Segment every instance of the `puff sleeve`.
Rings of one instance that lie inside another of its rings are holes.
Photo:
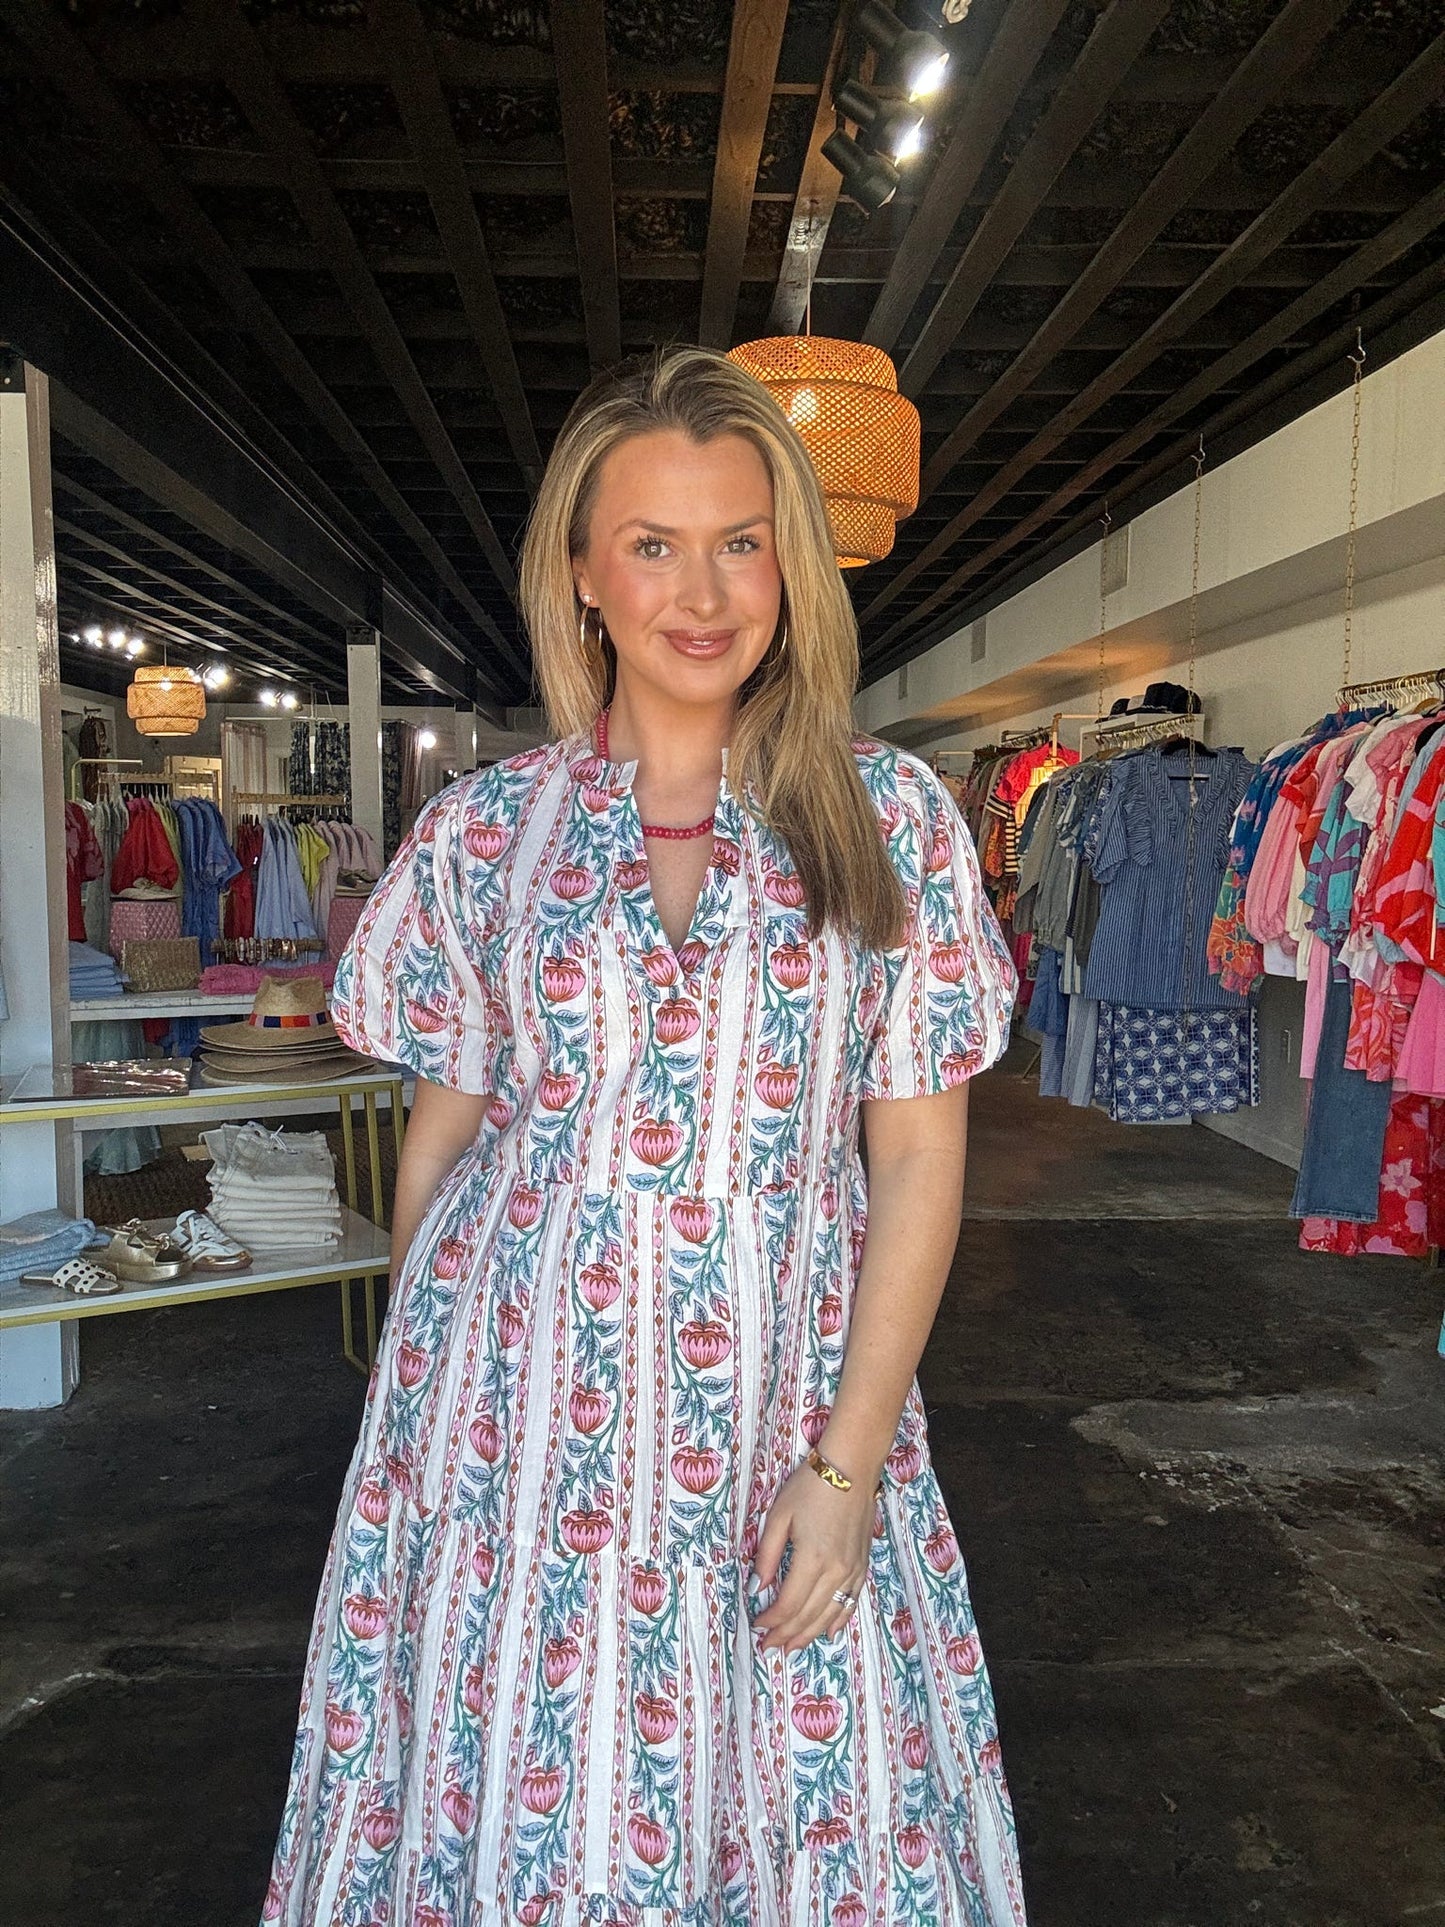
[[[494,1025],[490,1022],[485,987],[468,945],[468,933],[481,925],[474,864],[467,861],[475,779],[465,779],[429,801],[373,891],[337,966],[331,1001],[332,1019],[345,1043],[367,1056],[406,1066],[429,1081],[475,1096],[488,1095]]]
[[[885,828],[893,817],[888,846],[908,898],[908,925],[904,943],[883,953],[884,987],[865,1061],[861,1096],[866,1099],[903,1098],[938,1093],[986,1069],[1006,1048],[1018,975],[984,889],[972,838],[953,798],[934,773],[919,760],[898,751],[893,808],[885,807]]]

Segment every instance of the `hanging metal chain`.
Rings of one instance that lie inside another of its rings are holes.
[[[1356,564],[1356,538],[1358,511],[1358,486],[1362,409],[1362,377],[1366,357],[1360,333],[1357,329],[1357,351],[1349,357],[1354,369],[1353,394],[1353,415],[1344,609],[1344,641],[1341,686],[1347,688],[1351,679],[1352,629]]]
[[[1106,680],[1105,634],[1107,625],[1106,569],[1107,565],[1106,552],[1112,526],[1112,517],[1106,501],[1102,518],[1103,534],[1100,547],[1100,571],[1098,651],[1097,721],[1102,722],[1104,715]]]
[[[1194,921],[1194,891],[1196,856],[1197,766],[1197,726],[1194,709],[1198,642],[1198,608],[1202,523],[1203,480],[1206,458],[1202,433],[1195,458],[1194,512],[1191,584],[1189,608],[1189,647],[1187,685],[1186,730],[1188,742],[1188,797],[1183,934],[1181,965],[1181,1010],[1191,1012],[1190,979],[1193,962]]]

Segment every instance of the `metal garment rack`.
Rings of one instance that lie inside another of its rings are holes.
[[[1205,746],[1205,719],[1202,713],[1172,713],[1144,722],[1111,730],[1097,721],[1082,731],[1082,738],[1087,739],[1091,734],[1095,739],[1093,755],[1126,751],[1144,747],[1173,737],[1182,736],[1200,745]]]
[[[1338,704],[1342,711],[1368,701],[1373,697],[1392,695],[1408,699],[1432,693],[1445,700],[1445,668],[1341,686],[1338,695]]]
[[[234,810],[246,806],[266,808],[307,807],[342,807],[349,801],[345,794],[327,793],[308,795],[289,792],[235,792],[230,799]]]

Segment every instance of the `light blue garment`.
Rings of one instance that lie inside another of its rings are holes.
[[[224,824],[214,803],[206,799],[188,798],[175,805],[181,833],[181,851],[185,877],[185,894],[181,927],[184,935],[197,937],[203,970],[215,962],[214,945],[220,933],[219,893],[242,869],[227,839]]]
[[[264,845],[257,873],[254,930],[255,937],[275,939],[316,938],[318,934],[305,886],[293,833],[288,825],[272,818],[264,826]]]
[[[93,1244],[105,1241],[89,1218],[74,1218],[53,1207],[32,1212],[0,1225],[0,1283],[11,1283],[28,1271],[50,1271]]]

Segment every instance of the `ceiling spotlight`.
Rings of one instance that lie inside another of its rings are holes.
[[[213,690],[223,688],[230,682],[230,671],[222,664],[217,664],[205,669],[202,679],[206,687]]]
[[[942,85],[950,57],[942,42],[927,32],[905,28],[896,16],[876,0],[863,0],[853,22],[880,56],[876,77],[881,87],[898,89],[913,100],[935,92]]]
[[[112,649],[121,649],[125,646],[127,639],[126,631],[118,628],[109,632],[107,640]]]
[[[856,80],[847,80],[836,90],[835,103],[837,110],[860,126],[874,152],[885,155],[896,164],[910,159],[921,150],[925,116],[919,108],[906,101],[886,101]]]
[[[99,625],[90,625],[83,632],[84,640],[92,646],[100,646],[103,640],[103,633]]]
[[[70,635],[69,640],[74,643],[78,643],[81,639],[80,632],[71,632]]]
[[[418,735],[418,744],[421,749],[429,751],[435,748],[437,744],[437,738],[434,732],[428,728],[423,728]]]
[[[132,659],[139,657],[144,651],[144,642],[138,637],[133,637],[127,642],[125,652]]]
[[[285,691],[280,695],[279,702],[282,709],[288,711],[294,711],[299,705],[299,699],[292,691]]]
[[[276,692],[269,688],[263,688],[258,693],[258,703],[268,708],[274,708],[278,706],[278,697]]]
[[[868,152],[840,128],[823,143],[822,154],[843,176],[844,184],[851,197],[871,215],[893,199],[901,180],[898,170],[885,156]]]

